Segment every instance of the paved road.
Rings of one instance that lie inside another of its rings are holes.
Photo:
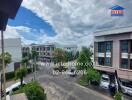
[[[49,68],[41,67],[41,69],[37,74],[37,79],[45,89],[47,93],[48,99],[51,100],[111,100],[108,97],[96,92],[89,89],[83,87],[75,83],[76,79],[77,78],[69,77],[68,75],[64,75],[54,76],[52,74],[52,68]],[[28,78],[27,78],[28,80],[30,79]]]

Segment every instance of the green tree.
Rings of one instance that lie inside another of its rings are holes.
[[[80,53],[79,52],[79,56],[77,60],[78,65],[76,66],[78,70],[83,70],[83,76],[85,71],[86,70],[90,68],[93,67],[91,57],[92,59],[92,53],[89,48],[83,47]]]
[[[26,95],[28,99],[29,100],[46,100],[46,96],[44,92],[44,90],[40,85],[40,84],[36,82],[32,82],[30,83],[29,83],[25,86],[24,86],[23,90]]]
[[[5,67],[9,64],[11,63],[12,57],[11,59],[11,54],[10,54],[7,52],[5,52],[4,55]],[[2,54],[0,55],[0,59],[1,65],[2,65]],[[1,66],[0,65],[0,69],[3,67]]]
[[[87,81],[89,84],[94,83],[95,83],[95,82],[99,84],[101,78],[101,74],[96,70],[92,68],[91,68],[89,69],[88,69],[86,73],[86,77],[85,77]]]
[[[21,62],[23,66],[24,65],[26,68],[29,62],[29,58],[30,57],[26,56],[24,57],[23,57]]]
[[[74,56],[72,52],[66,52],[65,50],[65,53],[64,58],[66,62],[71,61],[73,60]]]
[[[60,64],[58,66],[58,70],[61,72],[64,68],[65,67],[61,65],[62,63],[66,61],[65,52],[66,51],[61,50],[63,49],[57,48],[54,50],[53,56],[54,54],[53,62],[54,60],[54,63]]]
[[[31,59],[35,60],[36,59],[38,58],[39,54],[40,53],[34,50],[32,50],[31,53]]]
[[[56,48],[53,53],[54,57],[54,62],[56,63],[60,63],[65,61],[65,53],[62,49],[58,48]]]
[[[16,79],[20,79],[21,85],[22,87],[23,83],[23,78],[26,76],[27,72],[27,68],[25,67],[21,67],[21,68],[16,70],[15,75]]]
[[[33,66],[34,76],[34,81],[36,78],[36,73],[37,63],[36,65],[37,61],[37,60],[39,56],[39,52],[38,52],[34,50],[32,50],[31,53],[31,58],[33,62]]]
[[[79,56],[79,51],[77,51],[75,55],[75,59],[77,59]]]

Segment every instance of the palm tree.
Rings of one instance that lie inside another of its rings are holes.
[[[19,69],[17,69],[15,75],[16,79],[18,79],[19,77],[20,81],[22,87],[23,84],[23,78],[25,77],[27,72],[27,68],[26,67],[22,67]]]
[[[31,52],[31,59],[33,60],[33,64],[34,74],[34,79],[35,81],[36,71],[36,63],[39,53],[37,51],[33,50]]]
[[[27,66],[29,61],[29,57],[27,56],[25,57],[23,57],[21,62],[23,66],[24,65],[26,68]]]

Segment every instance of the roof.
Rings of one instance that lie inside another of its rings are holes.
[[[109,9],[116,10],[124,10],[124,8],[120,6],[116,5],[112,7]]]
[[[132,32],[132,26],[129,26],[125,27],[118,27],[109,29],[101,30],[94,32],[94,36],[102,36],[109,35],[120,34],[125,33]]]

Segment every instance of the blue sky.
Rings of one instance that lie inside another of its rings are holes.
[[[18,26],[22,26],[26,27],[31,28],[31,32],[27,34],[26,32],[22,32],[20,33],[25,39],[34,40],[35,40],[36,35],[37,36],[40,37],[45,34],[48,36],[52,37],[56,35],[55,31],[54,30],[50,24],[45,21],[47,20],[43,20],[40,18],[34,13],[30,10],[27,9],[23,7],[20,7],[20,8],[15,19],[16,20],[9,20],[8,23],[9,26],[17,27]]]
[[[23,0],[23,2],[15,19],[16,20],[9,20],[8,25],[6,32],[5,37],[12,38],[17,37],[21,37],[22,41],[26,44],[35,43],[55,42],[63,44],[74,44],[82,46],[87,46],[93,43],[93,33],[99,29],[115,27],[123,26],[132,25],[132,19],[131,21],[132,11],[131,13],[132,5],[132,0],[111,0],[104,2],[106,0],[100,0],[98,3],[97,0],[82,0],[84,1],[78,0]],[[117,5],[121,6],[125,8],[123,17],[113,17],[111,16],[111,12],[109,8],[113,7],[113,6]]]

